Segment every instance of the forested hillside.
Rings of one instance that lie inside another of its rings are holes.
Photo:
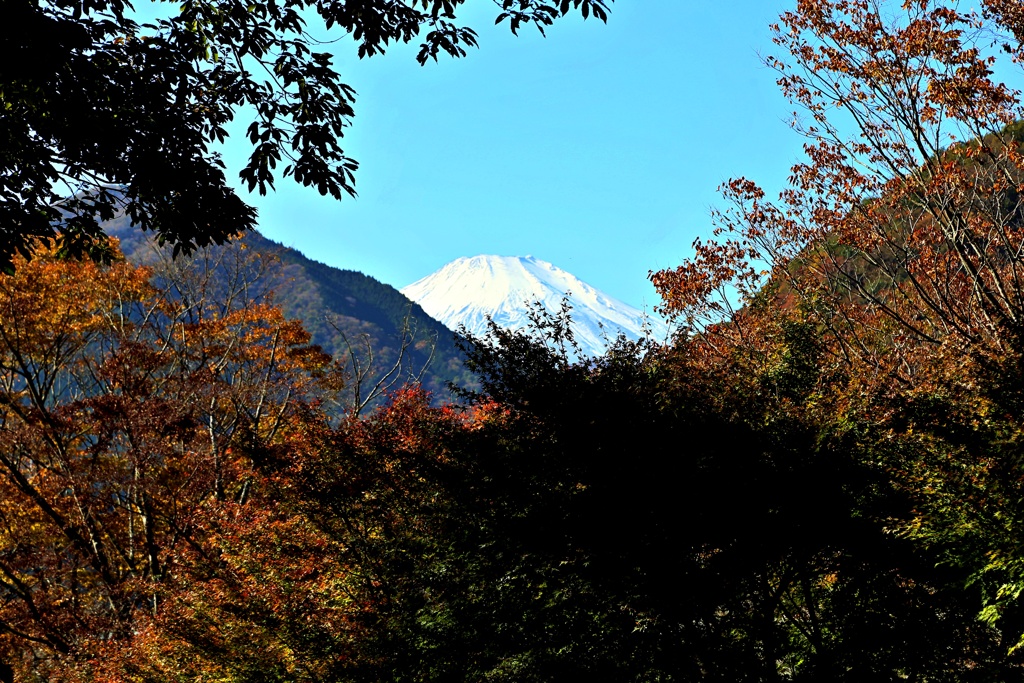
[[[365,395],[382,379],[395,387],[417,379],[441,401],[450,398],[449,383],[470,387],[474,380],[464,367],[462,354],[456,346],[456,335],[391,286],[358,272],[341,270],[312,260],[295,250],[276,243],[252,231],[230,246],[212,246],[199,255],[196,267],[202,269],[204,262],[222,261],[221,251],[241,248],[271,257],[250,286],[272,290],[275,302],[287,317],[300,320],[312,336],[312,340],[346,367],[354,379],[361,372],[364,376],[358,391]],[[165,263],[170,260],[170,249],[160,250],[124,217],[105,224],[106,231],[119,239],[125,256],[135,264]],[[221,277],[230,277],[234,274],[221,269]],[[358,388],[352,385],[353,397]]]

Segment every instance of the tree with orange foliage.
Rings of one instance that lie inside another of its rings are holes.
[[[785,95],[804,113],[793,124],[807,138],[806,161],[793,167],[790,186],[773,202],[749,179],[732,180],[723,190],[732,207],[716,214],[715,240],[695,243],[696,255],[678,267],[651,275],[668,312],[686,322],[687,367],[743,386],[750,395],[774,395],[774,410],[816,423],[824,438],[844,438],[910,500],[904,509],[876,514],[889,530],[911,538],[978,590],[984,618],[1002,628],[1010,650],[1023,643],[1024,550],[1020,453],[1024,431],[1024,205],[1024,108],[1019,91],[999,81],[994,73],[1018,69],[1024,51],[1021,3],[984,0],[979,13],[945,1],[800,0],[773,30],[783,56],[767,58]],[[779,388],[779,373],[798,354],[790,341],[795,330],[816,351],[807,360],[805,393],[794,397]]]
[[[274,457],[273,446],[301,406],[323,390],[337,387],[330,358],[308,345],[309,335],[268,303],[244,297],[244,282],[228,297],[201,297],[182,280],[174,293],[150,284],[151,272],[119,261],[109,266],[58,260],[43,249],[32,262],[19,261],[14,274],[0,276],[0,514],[0,658],[11,662],[26,680],[54,680],[89,668],[112,644],[128,642],[138,628],[140,615],[153,615],[189,553],[204,555],[220,505],[244,503],[253,494],[255,462]]]

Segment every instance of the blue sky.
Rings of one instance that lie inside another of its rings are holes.
[[[263,233],[332,266],[362,271],[398,288],[428,274],[455,258],[480,254],[529,255],[549,261],[614,296],[638,306],[652,307],[658,300],[647,278],[647,271],[675,265],[690,253],[694,237],[710,235],[709,209],[719,201],[717,187],[730,177],[750,176],[775,193],[800,153],[802,139],[787,126],[790,108],[777,91],[774,75],[758,58],[773,51],[768,26],[790,3],[770,0],[707,3],[676,0],[616,0],[608,24],[574,19],[558,22],[544,39],[530,27],[514,38],[505,26],[494,27],[495,5],[481,0],[466,11],[466,21],[479,31],[481,47],[462,60],[444,59],[421,68],[414,60],[415,48],[393,48],[384,56],[358,61],[352,42],[343,38],[333,45],[337,66],[357,92],[356,117],[342,146],[362,164],[357,176],[358,198],[336,201],[289,182],[278,182],[275,194],[241,194],[258,207]],[[232,171],[237,172],[245,149],[239,134],[224,153]]]

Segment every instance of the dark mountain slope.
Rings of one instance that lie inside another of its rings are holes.
[[[259,277],[256,286],[274,290],[274,300],[288,317],[301,320],[317,344],[347,366],[353,374],[352,391],[361,374],[360,392],[364,397],[382,377],[393,370],[399,384],[422,374],[421,382],[440,399],[449,399],[448,383],[473,384],[473,378],[465,369],[453,333],[394,288],[362,273],[338,269],[310,259],[301,253],[252,232],[230,246],[212,248],[213,255],[218,250],[244,248],[260,254],[272,255],[271,267]],[[148,237],[122,218],[105,225],[109,235],[119,238],[126,258],[139,264],[151,264],[165,257]]]
[[[369,341],[380,372],[393,366],[405,340],[408,359],[404,372],[407,376],[426,366],[423,384],[436,393],[446,394],[448,381],[464,383],[470,380],[455,342],[455,335],[393,287],[359,272],[334,268],[308,258],[296,250],[284,247],[254,232],[243,240],[258,251],[277,254],[289,281],[277,287],[276,299],[287,315],[303,320],[317,343],[340,359],[354,350],[361,354],[366,351],[365,341]]]

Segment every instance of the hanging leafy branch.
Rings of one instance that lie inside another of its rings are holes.
[[[60,254],[104,256],[101,223],[121,212],[183,253],[224,240],[255,225],[257,213],[232,190],[216,146],[227,138],[227,126],[241,110],[253,118],[245,133],[252,150],[239,176],[249,189],[267,193],[281,176],[337,199],[354,194],[357,164],[340,144],[354,113],[355,93],[334,67],[334,59],[310,33],[309,21],[343,33],[356,43],[359,58],[382,54],[390,44],[422,41],[416,57],[421,64],[442,54],[460,58],[477,45],[477,33],[456,18],[467,0],[294,0],[248,3],[237,0],[188,0],[168,5],[167,16],[139,24],[130,3],[120,0],[89,2],[4,0],[0,64],[0,265],[9,269],[13,254],[29,257],[34,239],[57,236]],[[573,10],[606,21],[608,0],[577,0],[549,3],[538,0],[502,0],[500,17],[508,17],[514,30],[528,22],[542,29]]]

